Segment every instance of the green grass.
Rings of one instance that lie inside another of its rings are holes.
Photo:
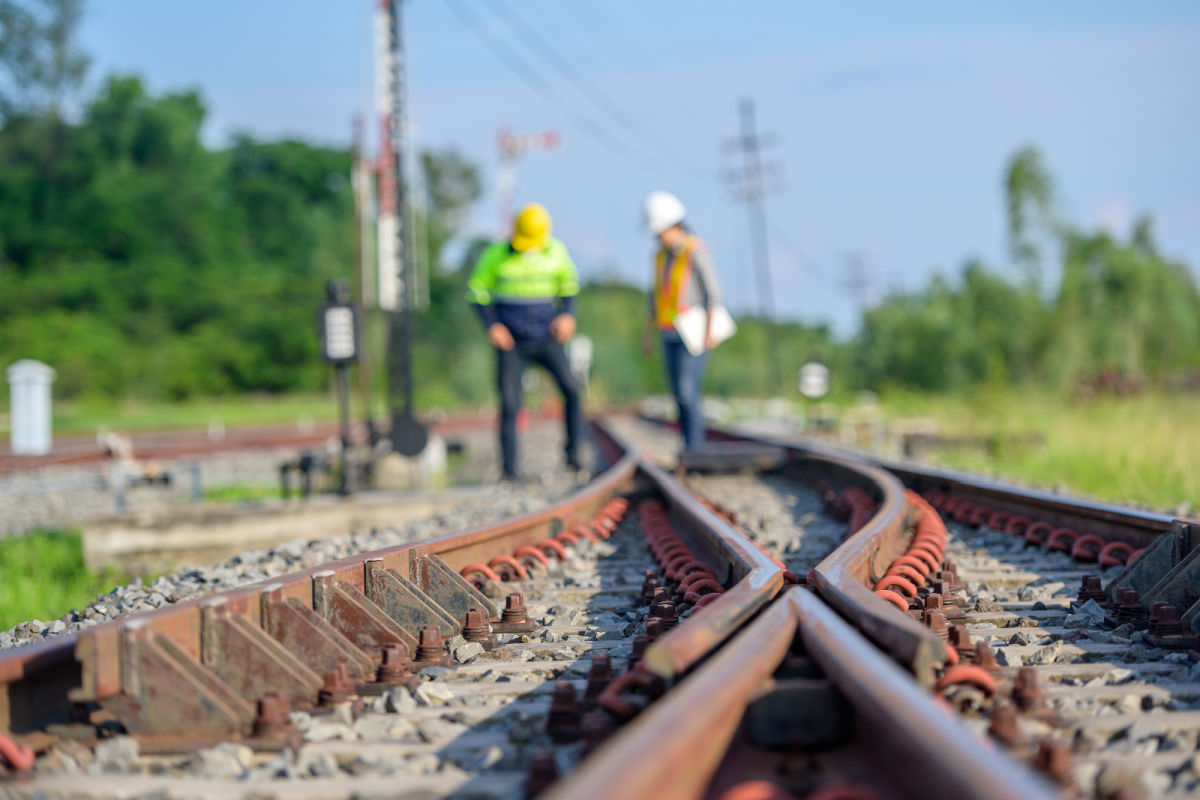
[[[980,435],[1038,432],[1045,436],[1044,447],[1021,446],[1002,448],[993,455],[971,450],[945,450],[934,454],[937,463],[971,472],[989,474],[1027,484],[1057,489],[1119,503],[1131,503],[1168,511],[1188,507],[1193,515],[1200,506],[1200,396],[1153,394],[1123,398],[1111,397],[1085,402],[1072,401],[1046,392],[1021,393],[1008,390],[949,396],[895,395],[882,399],[886,417],[923,416],[937,418],[942,435]]]
[[[231,486],[220,486],[206,487],[203,492],[203,497],[205,501],[229,503],[239,503],[256,502],[266,500],[277,500],[282,498],[281,487],[275,486],[229,485]]]
[[[174,403],[130,400],[115,404],[92,402],[56,402],[54,408],[54,431],[64,433],[94,432],[98,427],[105,426],[121,430],[206,426],[215,420],[226,426],[256,424],[293,423],[299,420],[330,421],[336,419],[337,407],[331,396],[323,394],[286,394],[282,395],[244,395],[221,398],[206,398]]]
[[[71,610],[85,607],[96,597],[127,581],[128,577],[112,569],[98,574],[90,572],[84,565],[81,537],[77,531],[49,531],[0,540],[0,630],[6,630],[21,622],[36,618],[44,621],[56,619]]]

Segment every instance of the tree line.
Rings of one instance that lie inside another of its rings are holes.
[[[207,109],[196,91],[150,92],[137,76],[110,76],[82,98],[87,59],[72,43],[82,11],[82,0],[0,0],[0,362],[37,357],[58,369],[57,396],[117,398],[132,396],[172,399],[244,392],[318,391],[328,384],[328,370],[318,359],[314,317],[326,280],[350,276],[356,258],[350,152],[289,139],[269,141],[243,135],[221,148],[207,147],[200,136]],[[830,364],[841,388],[958,389],[986,383],[1031,382],[1061,386],[1107,371],[1152,383],[1200,369],[1200,298],[1191,272],[1160,254],[1149,218],[1142,218],[1125,237],[1080,229],[1059,218],[1050,176],[1035,149],[1024,149],[1010,161],[1005,183],[1012,264],[1002,269],[969,260],[954,279],[935,277],[921,290],[891,295],[866,311],[857,337],[838,343],[825,325],[774,325],[789,366],[818,358]],[[429,151],[418,158],[427,204],[418,216],[420,260],[428,266],[430,306],[419,314],[416,368],[421,403],[478,403],[492,397],[492,358],[464,299],[465,278],[480,243],[472,243],[459,263],[447,263],[444,246],[457,236],[481,189],[478,168],[452,151]],[[602,281],[587,287],[579,303],[581,329],[596,338],[596,392],[612,400],[663,390],[660,370],[636,354],[645,296],[635,288]],[[707,388],[716,394],[768,393],[771,386],[763,365],[769,326],[746,318],[739,334],[714,355]]]

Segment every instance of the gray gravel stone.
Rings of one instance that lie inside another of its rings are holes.
[[[119,736],[110,739],[104,740],[97,744],[94,751],[95,758],[88,771],[94,773],[126,772],[135,767],[140,751],[138,742],[130,736]]]
[[[400,687],[392,688],[384,697],[386,710],[391,713],[404,714],[410,713],[416,709],[418,705],[411,692],[405,687]]]
[[[414,693],[417,703],[423,706],[444,705],[456,697],[453,689],[441,683],[427,682],[420,685]]]
[[[484,649],[483,645],[477,642],[467,642],[453,650],[455,660],[461,663],[467,662],[475,657],[484,653]]]

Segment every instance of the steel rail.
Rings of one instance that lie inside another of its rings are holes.
[[[716,601],[697,611],[682,625],[670,631],[648,647],[642,665],[651,672],[667,680],[674,679],[716,648],[773,598],[784,585],[783,569],[768,556],[697,499],[694,495],[638,449],[636,443],[625,441],[617,433],[601,423],[598,427],[627,451],[635,455],[640,473],[652,490],[660,494],[697,555],[712,567],[724,570],[722,577],[728,588]]]
[[[921,493],[932,488],[1000,510],[1028,514],[1034,511],[1039,518],[1058,526],[1075,527],[1106,540],[1122,539],[1139,548],[1147,546],[1172,527],[1173,517],[1167,514],[1125,507],[1084,498],[1072,497],[900,459],[883,457],[803,437],[768,436],[742,433],[729,428],[715,428],[717,434],[734,440],[766,443],[799,453],[871,464],[897,476],[909,487]]]
[[[872,749],[862,755],[870,765],[885,763],[890,771],[877,777],[911,798],[980,798],[984,800],[1049,800],[1058,796],[1050,786],[997,753],[964,729],[905,673],[807,589],[790,588],[725,647],[593,755],[576,771],[544,796],[549,800],[606,800],[610,798],[685,800],[704,797],[718,769],[738,772],[737,763],[722,765],[751,701],[772,688],[772,676],[797,637],[851,706],[862,741]]]
[[[72,702],[91,702],[121,694],[123,669],[121,654],[122,634],[132,626],[167,638],[193,659],[201,660],[204,608],[220,602],[230,612],[243,617],[256,626],[262,626],[260,603],[263,592],[270,589],[280,601],[296,600],[313,610],[314,604],[314,577],[324,572],[332,584],[344,582],[363,593],[368,562],[381,569],[397,569],[407,575],[413,558],[432,553],[457,570],[487,555],[508,554],[520,546],[534,544],[574,524],[629,485],[638,469],[638,459],[626,453],[586,487],[541,510],[496,524],[449,534],[426,542],[407,544],[366,552],[301,571],[96,625],[49,641],[22,646],[0,654],[0,729],[23,733],[70,719]]]

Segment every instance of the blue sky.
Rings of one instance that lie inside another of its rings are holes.
[[[921,286],[935,270],[952,275],[969,255],[1005,269],[1001,175],[1006,159],[1022,144],[1037,144],[1057,181],[1061,211],[1077,224],[1108,226],[1123,235],[1138,212],[1154,215],[1162,248],[1170,255],[1200,266],[1200,4],[1181,2],[854,3],[850,4],[506,0],[501,5],[463,0],[480,26],[465,25],[443,0],[412,0],[407,6],[412,121],[420,147],[456,147],[484,167],[486,191],[469,224],[478,232],[495,232],[498,216],[492,182],[496,130],[562,132],[559,151],[532,154],[519,165],[518,200],[545,202],[585,277],[614,272],[633,282],[648,284],[651,243],[638,227],[641,199],[649,189],[667,188],[685,200],[694,229],[710,242],[734,311],[755,305],[745,208],[728,200],[717,175],[736,163],[718,144],[736,131],[738,98],[754,97],[761,128],[780,136],[768,159],[782,165],[781,191],[768,200],[775,307],[781,315],[809,322],[829,321],[844,335],[855,326],[857,302],[842,286],[847,253],[862,252],[871,272],[875,298],[891,289]],[[371,103],[371,2],[367,0],[211,0],[205,3],[165,3],[160,0],[92,0],[82,42],[94,57],[93,80],[110,71],[142,73],[155,90],[198,87],[211,108],[207,137],[217,145],[235,130],[345,144],[352,117]],[[615,105],[616,118],[594,107],[586,93],[521,39],[512,15],[528,24]],[[512,73],[484,43],[488,36],[502,40],[575,104],[573,113],[548,103]],[[643,155],[616,156],[574,124],[581,112]]]

